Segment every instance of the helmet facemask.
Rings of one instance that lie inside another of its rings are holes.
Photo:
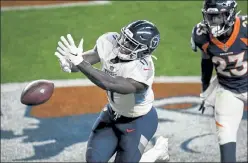
[[[123,28],[121,31],[120,36],[118,37],[116,41],[117,41],[116,49],[118,49],[117,51],[117,55],[120,59],[125,60],[134,60],[138,58],[139,53],[141,53],[148,50],[148,49],[147,45],[143,44],[142,44],[138,42],[131,37],[133,37],[131,31],[128,29]]]
[[[218,37],[222,35],[228,31],[233,25],[235,21],[236,12],[235,9],[237,4],[235,4],[233,8],[229,9],[223,8],[220,9],[216,7],[211,8],[203,9],[202,10],[204,21],[208,28],[210,33],[215,37]]]

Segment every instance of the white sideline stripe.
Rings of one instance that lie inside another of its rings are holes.
[[[157,100],[153,102],[153,106],[156,107],[158,107],[164,105],[176,104],[180,104],[185,103],[186,100],[187,102],[188,103],[199,103],[199,104],[201,103],[201,99],[198,97],[183,97],[177,98],[177,97],[175,98],[171,97],[173,98],[165,99]]]
[[[88,1],[86,2],[73,2],[69,3],[55,4],[39,5],[20,6],[5,7],[1,7],[1,12],[4,11],[21,10],[39,9],[44,9],[61,8],[68,7],[81,6],[85,6],[102,5],[111,4],[111,2],[109,1]]]
[[[201,77],[199,76],[158,76],[160,77],[155,77],[154,80],[155,83],[200,83],[201,81]]]
[[[165,76],[161,76],[159,77],[155,77],[154,82],[155,83],[200,83],[200,81],[201,81],[199,76],[175,76],[171,77]],[[93,83],[88,79],[71,79],[69,80],[49,80],[52,81],[55,85],[55,87],[64,87],[81,86],[92,86],[96,85]],[[8,92],[15,91],[19,89],[24,89],[24,87],[32,81],[26,81],[28,82],[16,83],[9,83],[1,84],[1,92]]]

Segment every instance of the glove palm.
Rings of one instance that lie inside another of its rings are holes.
[[[67,38],[66,40],[64,36],[61,36],[61,41],[58,42],[59,47],[57,49],[58,52],[62,55],[68,60],[75,65],[77,65],[83,61],[82,52],[83,54],[83,40],[82,38],[77,48],[71,35],[69,34],[67,34]]]
[[[81,39],[81,40],[78,47],[76,47],[73,39],[71,35],[69,33],[67,36],[67,41],[64,36],[62,36],[59,38],[62,40],[58,42],[57,52],[56,50],[55,55],[56,56],[57,56],[59,60],[61,68],[64,72],[71,72],[72,64],[77,65],[83,61],[82,52],[83,54],[83,39]]]

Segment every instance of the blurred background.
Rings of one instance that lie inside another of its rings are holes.
[[[97,38],[104,33],[114,31],[119,32],[122,27],[131,22],[138,19],[146,19],[156,24],[161,33],[161,43],[154,54],[159,59],[155,61],[156,67],[156,76],[196,76],[200,75],[200,57],[199,53],[194,53],[191,49],[190,43],[191,31],[194,26],[203,19],[201,14],[202,1],[112,1],[109,5],[79,6],[63,8],[20,10],[11,10],[1,11],[1,83],[26,81],[43,78],[50,79],[54,79],[81,78],[83,75],[79,73],[69,75],[61,71],[57,59],[54,55],[60,36],[70,33],[78,43],[81,38],[84,37],[84,49],[87,50],[93,47]],[[1,6],[25,5],[25,1],[1,1]],[[247,14],[247,1],[238,1],[239,9],[242,10],[241,14]],[[67,3],[67,1],[27,1],[30,3],[42,5],[49,3]]]

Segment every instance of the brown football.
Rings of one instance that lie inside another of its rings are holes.
[[[37,105],[42,104],[48,101],[52,95],[54,90],[54,83],[48,80],[36,80],[31,82],[23,89],[20,100],[22,104],[29,105]]]

